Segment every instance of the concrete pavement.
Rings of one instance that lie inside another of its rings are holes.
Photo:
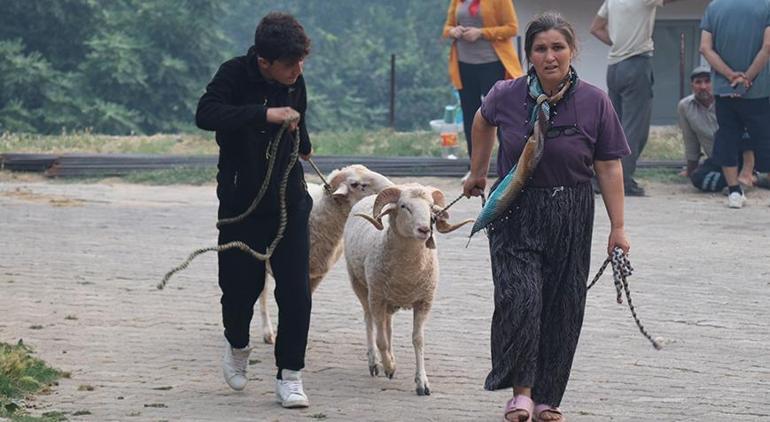
[[[194,249],[216,243],[214,187],[47,183],[0,179],[0,232],[4,240],[0,253],[0,342],[23,340],[50,364],[73,374],[50,393],[34,400],[35,414],[53,410],[69,412],[69,420],[408,421],[498,421],[509,391],[487,392],[481,387],[489,367],[489,327],[492,310],[492,292],[486,238],[478,234],[466,249],[467,227],[438,239],[442,277],[426,332],[426,365],[433,395],[419,398],[414,392],[414,356],[411,344],[411,313],[401,311],[394,319],[394,348],[398,364],[395,379],[368,376],[362,311],[348,283],[343,261],[338,263],[315,294],[304,384],[313,405],[305,410],[283,410],[273,399],[274,362],[271,345],[261,344],[258,319],[251,325],[255,346],[249,371],[250,383],[242,393],[229,390],[221,378],[222,333],[214,253],[203,255],[172,279],[166,291],[155,290],[155,284]],[[742,421],[770,420],[770,196],[767,191],[750,193],[750,204],[742,210],[728,210],[724,196],[697,194],[684,185],[648,185],[651,197],[627,199],[626,223],[633,250],[631,259],[636,271],[630,280],[634,302],[646,329],[666,342],[663,351],[655,351],[637,331],[626,305],[616,305],[610,274],[589,292],[585,324],[568,389],[562,407],[570,421],[715,421],[733,417]],[[600,266],[608,232],[606,212],[598,201],[592,272]],[[451,201],[461,190],[457,180],[428,178],[416,180],[442,188]],[[453,219],[475,217],[479,200],[462,200],[451,211]]]

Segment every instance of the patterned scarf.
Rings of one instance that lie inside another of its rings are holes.
[[[539,110],[542,109],[549,122],[552,120],[551,111],[556,105],[560,101],[568,95],[574,88],[578,80],[577,74],[571,65],[567,75],[557,87],[557,93],[550,97],[545,94],[540,82],[535,71],[534,67],[531,67],[527,76],[528,92],[530,97],[535,100],[536,104],[533,108],[531,114],[530,121],[534,123],[538,115]]]

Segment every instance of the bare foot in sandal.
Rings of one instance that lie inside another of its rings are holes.
[[[534,411],[534,404],[531,399],[531,398],[523,394],[519,394],[510,399],[507,403],[504,415],[504,420],[510,422],[529,422]]]
[[[547,422],[545,421],[551,422],[553,421],[558,422],[562,422],[566,419],[561,414],[549,411],[544,411],[546,412],[541,413],[539,417],[538,422]]]
[[[547,405],[540,404],[535,407],[534,416],[536,422],[565,422],[566,418],[563,416],[562,412],[558,407],[554,407]]]
[[[530,421],[528,414],[525,410],[518,410],[513,412],[506,414],[505,419],[505,421],[514,422],[526,422]]]
[[[530,421],[530,418],[528,412],[520,409],[506,414],[505,416],[505,420],[511,422],[526,422]]]

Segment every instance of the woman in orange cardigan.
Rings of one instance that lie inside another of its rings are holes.
[[[481,104],[481,100],[498,80],[515,78],[523,75],[521,64],[514,48],[512,39],[517,33],[518,23],[512,0],[451,0],[442,36],[453,40],[449,58],[449,74],[453,84],[459,92],[464,121],[464,129],[469,157],[472,153],[471,133],[473,117]]]

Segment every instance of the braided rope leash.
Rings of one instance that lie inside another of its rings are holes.
[[[220,252],[232,249],[239,249],[249,254],[260,261],[268,261],[278,244],[282,239],[288,222],[286,206],[286,191],[290,173],[297,161],[299,153],[299,131],[296,131],[293,138],[292,149],[288,164],[281,180],[279,191],[280,215],[279,226],[275,237],[266,250],[264,254],[255,251],[243,242],[235,241],[211,247],[203,248],[196,250],[181,264],[165,274],[161,282],[156,287],[160,290],[164,289],[170,278],[176,273],[185,269],[197,256],[207,252],[215,251]],[[217,228],[242,221],[256,209],[269,185],[275,163],[280,142],[285,131],[294,120],[287,120],[283,124],[268,148],[266,153],[268,160],[268,165],[265,179],[255,199],[244,213],[231,218],[217,220]]]
[[[461,193],[460,195],[443,208],[435,213],[435,214],[439,215],[443,213],[458,202],[465,197],[465,193]],[[480,196],[482,203],[482,209],[486,202],[486,198],[483,192]]]
[[[331,194],[333,193],[331,185],[328,183],[324,175],[318,167],[311,158],[308,158],[307,161],[311,166],[313,170],[314,170],[321,180],[323,184],[324,189],[327,194]]]
[[[634,306],[631,299],[629,284],[626,278],[632,275],[633,269],[627,256],[620,247],[615,247],[611,256],[608,256],[592,281],[587,287],[588,291],[598,280],[608,265],[611,264],[613,272],[613,282],[617,293],[616,300],[619,304],[623,304],[623,291],[625,294],[628,305],[636,324],[640,331],[651,343],[654,348],[658,350],[662,349],[662,344],[651,337],[651,335],[645,330],[638,317]]]

